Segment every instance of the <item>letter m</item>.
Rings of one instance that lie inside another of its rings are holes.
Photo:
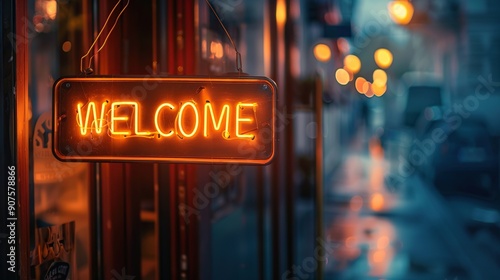
[[[224,138],[227,134],[228,136],[229,118],[230,110],[229,105],[224,105],[221,111],[218,121],[216,123],[216,117],[215,117],[213,108],[210,102],[205,104],[204,119],[204,136],[207,137],[208,135],[208,127],[209,111],[212,122],[212,124],[215,130],[220,130],[224,116],[225,113],[225,116],[226,120],[225,124],[225,128],[223,131]]]

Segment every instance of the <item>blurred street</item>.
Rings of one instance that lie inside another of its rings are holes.
[[[406,177],[395,186],[393,178],[398,175],[398,161],[389,160],[377,137],[368,138],[364,130],[360,129],[351,145],[344,152],[342,162],[330,181],[325,184],[324,215],[324,236],[326,240],[324,248],[327,255],[325,279],[493,279],[500,274],[500,261],[490,254],[498,254],[499,240],[485,230],[480,236],[469,234],[464,226],[467,218],[460,215],[459,211],[479,214],[488,210],[470,206],[465,203],[448,201],[431,186],[427,184],[416,174]],[[299,219],[311,222],[309,227],[313,227],[314,216],[312,210],[304,205]],[[312,273],[308,273],[307,262],[302,262],[302,272],[298,269],[295,275],[298,279],[312,279]],[[305,242],[313,237],[304,233],[302,237]],[[497,248],[486,248],[496,244]]]

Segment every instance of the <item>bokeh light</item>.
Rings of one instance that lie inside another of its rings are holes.
[[[355,81],[355,87],[357,91],[361,94],[365,94],[369,89],[370,86],[368,82],[362,77],[358,77]]]
[[[372,83],[371,86],[371,90],[375,96],[379,97],[385,94],[386,90],[387,90],[387,86],[386,85],[380,86],[374,83]]]
[[[347,55],[344,59],[344,68],[349,72],[353,74],[355,74],[359,72],[361,68],[361,62],[359,58],[357,56],[350,54],[351,55]]]
[[[54,0],[43,1],[45,15],[48,19],[53,20],[56,18],[57,12],[57,2]]]
[[[71,50],[72,46],[71,42],[69,41],[65,41],[62,45],[62,50],[65,52],[69,52]]]
[[[380,69],[376,69],[373,73],[373,84],[378,85],[376,86],[382,87],[386,85],[387,83],[387,75],[385,71]]]
[[[365,92],[365,96],[369,98],[373,97],[374,95],[374,93],[372,89],[372,83],[368,82],[367,81],[368,86],[368,90]]]
[[[342,85],[347,85],[350,80],[350,76],[348,72],[345,69],[341,68],[339,70],[338,68],[336,72],[335,73],[335,77],[338,83]]]
[[[388,50],[384,48],[379,48],[381,49],[377,49],[374,54],[374,58],[377,65],[381,68],[385,69],[391,66],[391,65],[393,61],[393,57],[392,53]]]
[[[279,26],[284,26],[287,17],[286,12],[286,5],[284,0],[279,0],[277,1],[276,12],[276,21]]]
[[[330,60],[331,56],[331,50],[329,46],[325,44],[321,43],[319,43],[314,47],[313,52],[316,59],[321,62],[326,62]]]
[[[374,211],[379,211],[383,210],[385,204],[385,200],[383,195],[379,193],[375,193],[371,196],[370,203],[370,208]]]
[[[406,0],[400,0],[396,1],[393,1],[388,4],[389,15],[394,22],[398,24],[405,25],[409,23],[413,17],[414,9],[412,4]]]

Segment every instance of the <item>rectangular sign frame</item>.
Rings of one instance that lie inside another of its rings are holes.
[[[53,91],[52,151],[55,157],[62,161],[106,162],[156,162],[179,163],[235,163],[259,165],[266,165],[273,159],[275,150],[275,122],[277,87],[274,81],[266,77],[244,76],[218,77],[126,77],[97,76],[93,77],[63,77],[54,82]]]

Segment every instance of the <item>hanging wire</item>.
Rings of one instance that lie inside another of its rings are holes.
[[[121,2],[121,0],[119,0],[115,5],[109,14],[105,22],[100,31],[94,40],[94,41],[90,47],[85,55],[81,57],[80,67],[80,71],[85,74],[90,74],[92,71],[91,66],[92,60],[94,57],[96,55],[103,49],[106,44],[109,37],[113,31],[119,19],[124,12],[127,8],[129,4],[130,0],[127,0],[126,4],[119,13],[115,20],[113,25],[107,35],[102,45],[97,51],[94,55],[92,55],[89,59],[88,67],[85,69],[83,69],[83,62],[84,58],[88,56],[104,30],[110,19],[112,15]]]
[[[205,1],[212,11],[216,17],[220,24],[223,29],[224,30],[232,45],[235,50],[236,54],[236,66],[237,70],[241,75],[243,70],[242,67],[242,62],[241,55],[238,51],[236,45],[233,40],[222,21],[218,15],[216,11],[210,3],[209,0],[205,0]]]

